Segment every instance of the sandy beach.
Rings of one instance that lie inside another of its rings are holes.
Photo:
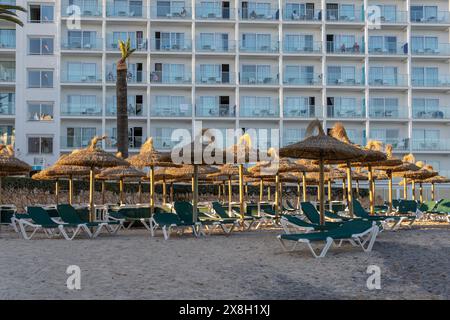
[[[415,224],[411,230],[403,229],[396,232],[384,232],[379,236],[372,252],[368,254],[359,249],[347,245],[342,248],[332,248],[324,259],[313,259],[306,247],[300,247],[296,253],[284,253],[275,237],[282,230],[263,230],[244,232],[236,232],[229,236],[217,234],[197,239],[189,235],[176,236],[165,242],[161,234],[152,239],[144,229],[123,231],[117,236],[101,236],[95,240],[81,239],[67,241],[58,239],[48,240],[41,237],[31,241],[19,240],[18,235],[3,227],[0,236],[0,299],[449,299],[450,277],[450,226],[445,223]],[[66,286],[66,268],[70,265],[78,265],[81,269],[81,290],[68,290]],[[369,276],[366,272],[369,265],[378,265],[381,270],[381,290],[369,290],[365,284]]]

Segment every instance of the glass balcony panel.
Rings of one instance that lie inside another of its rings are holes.
[[[92,50],[102,50],[103,43],[103,39],[102,38],[80,37],[82,36],[78,37],[63,37],[61,44],[61,49],[64,50],[81,50],[85,51]]]
[[[420,106],[414,106],[413,104],[412,110],[412,114],[413,118],[418,119],[450,119],[450,107],[440,106],[433,107],[427,106],[428,107]]]
[[[412,150],[415,151],[450,151],[450,143],[448,140],[438,139],[412,139]]]
[[[240,10],[240,16],[241,20],[248,20],[273,21],[279,19],[279,10],[270,8],[270,4],[262,3],[253,3],[256,5],[252,5],[252,2],[249,2],[249,7],[245,8],[241,7]]]
[[[329,105],[328,107],[327,105],[327,117],[332,118],[348,119],[357,118],[364,118],[365,116],[365,109],[360,105],[339,105],[333,106]]]
[[[192,43],[190,39],[186,37],[184,38],[177,38],[175,37],[171,39],[152,38],[152,42],[151,50],[157,52],[164,52],[168,51],[173,52],[188,52],[192,51]]]
[[[62,0],[61,9],[61,14],[63,17],[67,17],[79,14],[83,17],[102,17],[102,6],[101,1],[93,1],[71,0]]]
[[[283,19],[289,21],[321,21],[322,12],[321,10],[307,9],[305,8],[304,4],[297,4],[294,3],[290,4],[286,4],[283,16]]]
[[[216,73],[202,72],[199,70],[197,70],[196,75],[196,83],[199,84],[206,84],[210,85],[217,84],[233,84],[234,82],[234,73],[228,72],[218,72]]]
[[[207,38],[198,37],[196,41],[196,51],[201,52],[234,52],[236,48],[236,41],[232,40],[228,40],[219,38],[205,39]]]
[[[147,7],[143,5],[137,1],[128,1],[130,2],[124,1],[117,2],[112,0],[111,2],[107,2],[106,11],[106,16],[109,17],[137,18],[147,18]]]
[[[240,52],[257,53],[277,53],[279,50],[279,41],[259,42],[254,43],[256,42],[249,43],[245,41],[241,41],[240,44]]]
[[[191,84],[192,80],[191,73],[187,72],[180,73],[170,72],[157,71],[153,71],[150,76],[150,79],[151,83],[158,84]]]
[[[0,29],[0,49],[14,49],[16,46],[16,31],[12,29]]]
[[[407,119],[408,117],[408,108],[404,106],[369,106],[369,114],[370,118],[383,119]]]
[[[127,80],[128,83],[135,84],[142,83],[146,83],[148,82],[147,77],[147,73],[143,71],[135,71],[128,69]],[[117,74],[116,70],[108,69],[108,70],[106,74],[106,82],[116,82],[117,78]]]
[[[204,103],[204,104],[200,103],[196,105],[196,116],[199,117],[235,117],[235,106],[231,106],[228,104],[219,104],[215,103],[209,104]]]
[[[318,106],[312,105],[307,105],[300,103],[296,103],[295,101],[291,102],[285,101],[283,114],[285,118],[315,118],[322,117],[322,108]]]
[[[223,7],[221,2],[209,2],[208,5],[202,5],[198,3],[196,5],[196,18],[203,20],[228,20],[235,19],[235,9],[231,8]]]
[[[66,116],[101,116],[102,114],[102,108],[100,104],[94,104],[90,105],[78,103],[65,103],[61,105],[61,115]]]
[[[192,13],[191,7],[184,6],[184,2],[178,2],[176,1],[168,3],[167,1],[159,1],[162,3],[151,7],[151,18],[156,19],[191,19]]]
[[[157,104],[153,104],[151,110],[151,116],[158,117],[191,117],[192,113],[192,105],[189,103],[185,103],[185,102],[178,104],[172,103],[168,102],[170,103],[163,104],[161,103]]]
[[[283,49],[285,53],[321,53],[322,48],[321,43],[320,41],[314,41],[316,42],[309,41],[305,41],[296,37],[292,37],[286,36],[284,42],[284,47]]]

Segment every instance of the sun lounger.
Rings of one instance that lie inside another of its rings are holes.
[[[158,211],[160,212],[155,212],[152,218],[153,222],[152,221],[153,230],[157,230],[157,228],[161,228],[165,240],[169,239],[173,229],[179,230],[182,235],[186,229],[191,229],[193,233],[197,238],[199,234],[199,230],[201,230],[201,222],[194,223],[187,221],[187,222],[180,219],[178,215],[174,213],[166,212]]]
[[[121,207],[117,208],[113,208],[109,210],[107,215],[109,220],[116,221],[121,221],[128,222],[127,229],[130,229],[136,222],[140,222],[148,231],[153,232],[153,228],[151,224],[152,223],[150,213],[150,208],[146,207]]]
[[[340,225],[337,224],[332,226],[328,225],[327,226],[323,225],[313,224],[304,220],[300,217],[295,215],[282,215],[280,218],[280,223],[284,230],[286,234],[299,233],[299,231],[311,232],[312,231],[325,231],[336,228]]]
[[[312,203],[308,202],[301,202],[300,204],[302,213],[306,216],[311,223],[318,225],[320,225],[320,215],[319,213]],[[325,226],[331,227],[335,227],[341,225],[341,223],[339,222],[325,222]]]
[[[342,245],[343,241],[348,241],[353,245],[360,245],[365,252],[370,252],[372,249],[379,231],[379,227],[375,224],[371,222],[360,220],[355,220],[346,222],[337,228],[327,231],[306,233],[302,234],[291,234],[279,235],[277,237],[285,251],[294,251],[297,245],[300,243],[306,244],[315,258],[320,258],[325,257],[328,251],[335,241],[339,241],[338,246]],[[314,243],[319,243],[324,241],[325,245],[317,254],[312,245]],[[287,248],[286,241],[291,241],[295,243],[291,248]]]
[[[391,216],[383,215],[370,215],[362,206],[358,200],[354,199],[353,202],[353,208],[355,216],[370,221],[377,221],[382,222],[383,228],[387,230],[392,230],[392,231],[396,230],[401,226],[402,222],[409,222],[408,227],[414,222],[416,218],[415,216],[397,215],[389,215]]]
[[[33,237],[38,230],[43,230],[47,237],[53,237],[62,234],[66,240],[72,240],[82,231],[86,232],[90,236],[91,234],[86,224],[58,223],[54,221],[42,207],[27,207],[27,215],[29,219],[19,219],[18,221],[21,232],[24,239],[29,240]],[[26,227],[32,228],[33,230],[31,234],[27,234]],[[70,237],[67,231],[68,229],[72,229],[72,234]]]
[[[95,232],[91,236],[92,238],[96,238],[103,228],[112,234],[116,234],[119,229],[123,226],[123,220],[109,221],[99,221],[91,222],[81,219],[75,208],[69,204],[62,204],[57,206],[58,213],[63,222],[71,224],[85,224],[89,228],[94,228]]]
[[[233,230],[236,225],[234,221],[223,221],[219,218],[217,219],[213,219],[207,216],[205,216],[200,212],[198,212],[197,215],[198,222],[200,222],[203,230],[203,227],[209,231],[209,233],[218,228],[221,228],[225,234],[229,234]],[[176,213],[180,218],[183,222],[189,222],[193,221],[193,207],[191,203],[184,201],[176,201],[174,204],[174,208]],[[198,234],[203,234],[202,229]],[[202,218],[199,217],[203,216]]]
[[[446,221],[450,223],[450,199],[441,199],[429,214],[430,219],[438,221]]]

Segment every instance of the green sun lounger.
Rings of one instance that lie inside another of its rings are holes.
[[[285,251],[294,251],[297,245],[300,243],[306,244],[315,258],[320,258],[325,257],[328,251],[335,241],[340,241],[336,246],[341,246],[344,241],[348,241],[353,245],[360,245],[365,252],[370,252],[372,249],[379,231],[379,227],[372,222],[360,220],[352,220],[344,223],[337,228],[331,230],[299,234],[286,234],[277,236],[277,237]],[[322,243],[326,243],[320,251],[317,254],[312,245],[314,243]],[[289,249],[285,242],[294,242],[294,245]]]
[[[115,234],[123,225],[123,221],[117,220],[119,221],[101,221],[91,222],[81,219],[77,211],[72,205],[68,204],[61,204],[57,206],[58,213],[63,222],[73,224],[85,224],[89,228],[94,228],[95,232],[90,236],[95,239],[104,228],[107,231],[112,234]]]
[[[308,219],[312,224],[320,225],[320,214],[311,202],[301,202],[300,204],[302,212]],[[342,224],[339,222],[325,222],[325,226],[332,227],[336,227]]]
[[[436,205],[430,213],[429,215],[430,219],[434,220],[439,221],[445,220],[450,223],[450,199],[441,199]]]
[[[173,229],[180,230],[182,235],[186,229],[191,229],[193,234],[197,237],[201,226],[200,222],[195,223],[182,221],[178,215],[174,213],[166,212],[155,212],[152,218],[153,222],[152,225],[154,229],[161,228],[165,240],[169,239]]]
[[[243,229],[248,230],[252,227],[255,222],[261,218],[259,217],[245,215],[243,218],[239,215],[234,214],[231,218],[228,214],[227,210],[223,205],[216,201],[215,201],[211,203],[213,211],[222,219],[226,219],[224,220],[231,219],[237,221],[237,224],[242,221],[243,223]],[[232,214],[234,213],[234,209],[232,209]]]
[[[72,240],[82,231],[86,232],[90,237],[90,232],[88,228],[84,223],[80,224],[74,223],[58,223],[53,220],[49,215],[44,208],[40,207],[27,207],[27,219],[19,219],[18,221],[20,230],[22,235],[24,239],[29,240],[33,237],[38,230],[43,230],[46,236],[50,238],[56,236],[60,234],[67,240]],[[27,234],[26,228],[32,228],[31,234]],[[70,236],[67,231],[68,229],[72,229],[72,235]]]
[[[317,231],[326,231],[330,229],[336,228],[338,225],[332,227],[323,225],[313,224],[302,219],[295,215],[287,214],[280,217],[280,223],[284,230],[286,234],[297,233],[301,230],[306,232]]]
[[[390,230],[397,230],[404,221],[409,222],[408,227],[414,222],[416,218],[415,216],[399,215],[392,215],[388,216],[380,215],[371,215],[363,208],[361,204],[358,200],[354,199],[353,204],[354,215],[362,219],[370,221],[377,221],[382,223],[383,229]]]
[[[108,210],[108,220],[117,221],[121,221],[128,222],[127,229],[129,229],[137,222],[141,223],[148,231],[152,232],[153,229],[151,225],[151,216],[149,207],[118,207],[120,208],[115,208]]]

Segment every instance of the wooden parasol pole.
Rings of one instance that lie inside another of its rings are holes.
[[[323,158],[320,158],[319,163],[320,172],[319,175],[319,190],[318,195],[319,193],[320,203],[319,207],[320,211],[320,224],[323,225],[324,225],[325,221],[324,216],[324,165]]]
[[[416,181],[412,180],[412,200],[416,200],[416,194],[415,196],[416,191],[415,182]]]
[[[307,201],[306,196],[307,198],[307,190],[306,173],[304,172],[302,172],[302,181],[303,191],[302,189],[303,193],[303,202],[306,202]]]
[[[198,166],[197,164],[193,164],[194,168],[193,195],[193,216],[192,214],[193,219],[193,223],[196,223],[198,218],[197,215],[198,209],[197,211],[198,203]]]
[[[154,196],[154,168],[155,167],[151,166],[149,168],[149,176],[150,184],[149,188],[150,200],[150,215],[153,216],[154,210],[155,201]]]
[[[407,181],[406,177],[404,177],[403,182],[404,182],[403,191],[403,198],[406,200],[408,200],[408,192]]]
[[[119,197],[121,206],[123,204],[124,204],[123,194],[124,188],[124,184],[123,177],[121,177],[119,181]]]
[[[89,195],[89,199],[90,217],[90,222],[93,222],[95,219],[94,197],[94,188],[95,178],[94,171],[94,167],[91,167],[90,170],[90,180]]]
[[[244,209],[245,211],[244,204],[244,193],[243,178],[244,174],[243,169],[244,169],[243,164],[239,164],[239,195],[240,209],[240,213],[242,220],[244,217]]]
[[[162,198],[163,196],[162,202],[165,207],[166,204],[166,199],[167,195],[166,190],[166,181],[165,177],[163,177],[162,188]]]
[[[433,181],[431,184],[431,193],[432,201],[435,201],[435,185]]]
[[[142,203],[142,183],[140,180],[138,183],[138,199],[139,203]]]
[[[264,184],[263,180],[264,179],[260,178],[259,189],[259,202],[262,202],[263,200]]]
[[[69,204],[72,205],[73,203],[73,176],[71,175],[69,175]]]
[[[101,184],[102,200],[102,204],[105,204],[105,181],[103,180]]]
[[[59,179],[57,178],[55,182],[55,199],[57,206],[59,203]]]
[[[301,197],[301,181],[300,177],[299,177],[297,185],[297,209],[300,209]]]
[[[231,202],[232,204],[232,185],[231,176],[229,176],[228,183],[228,213],[231,218],[232,214],[232,207]]]
[[[393,194],[392,177],[392,173],[389,169],[387,172],[388,178],[388,197],[389,207],[388,212],[391,213],[393,209]]]
[[[373,183],[373,177],[372,168],[369,164],[368,169],[368,175],[369,193],[370,210],[370,214],[373,215],[374,215],[374,202]]]
[[[424,198],[423,197],[423,187],[422,182],[419,182],[419,197],[420,203],[423,203]]]
[[[353,204],[353,197],[352,178],[352,173],[351,169],[350,162],[347,162],[347,166],[346,170],[347,176],[347,188],[348,186],[347,193],[347,202],[349,210],[350,217],[354,217]]]

